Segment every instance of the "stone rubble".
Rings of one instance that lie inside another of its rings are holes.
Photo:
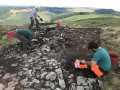
[[[67,61],[69,59],[71,59],[71,53],[70,48],[71,48],[75,49],[73,47],[78,48],[72,51],[74,54],[76,50],[78,51],[82,49],[83,50],[85,49],[88,42],[86,41],[97,40],[99,39],[99,29],[98,32],[94,28],[93,32],[90,28],[90,30],[84,29],[80,29],[78,33],[77,34],[77,29],[65,29],[60,31],[59,30],[47,32],[46,35],[47,36],[40,36],[36,37],[37,39],[38,40],[34,39],[33,42],[38,42],[38,44],[37,45],[33,45],[33,47],[35,47],[32,51],[32,52],[27,53],[19,52],[18,53],[16,49],[17,45],[8,49],[4,55],[6,59],[4,59],[6,63],[10,61],[11,60],[13,60],[13,63],[10,63],[9,69],[13,68],[14,69],[10,72],[9,70],[7,71],[2,70],[8,66],[0,66],[0,90],[101,90],[101,88],[103,85],[102,81],[96,78],[87,78],[78,75],[75,79],[69,79],[68,76],[70,75],[69,70],[64,68],[65,64],[67,68],[67,64],[65,63],[62,66],[62,63]],[[44,44],[39,43],[39,38],[42,38]],[[83,56],[85,53],[80,51],[80,53],[79,55]],[[86,56],[84,57],[80,57],[82,58],[86,58]],[[90,35],[88,34],[93,33]],[[84,45],[80,44],[83,43]],[[70,68],[69,65],[68,68]],[[35,31],[38,32],[40,31]],[[83,42],[78,42],[81,41]]]

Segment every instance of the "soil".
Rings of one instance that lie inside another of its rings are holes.
[[[37,39],[37,41],[33,41],[32,53],[33,51],[34,53],[34,49],[37,47],[41,48],[42,45],[49,45],[51,50],[53,50],[57,55],[57,60],[61,63],[61,67],[68,71],[70,71],[73,67],[73,63],[75,59],[83,59],[90,60],[92,56],[92,52],[87,49],[87,44],[91,41],[95,41],[99,43],[100,43],[100,39],[99,39],[101,31],[101,29],[95,28],[62,28],[58,29],[54,28],[49,28],[49,30],[46,28],[43,28],[39,29],[34,29],[33,32],[36,33],[33,39]],[[0,74],[1,74],[0,78],[0,82],[3,83],[2,78],[5,73],[16,73],[22,68],[19,68],[19,65],[24,61],[21,61],[13,57],[10,57],[9,53],[13,51],[16,51],[14,55],[21,54],[19,53],[23,54],[24,53],[19,52],[18,49],[17,45],[14,45],[9,47],[0,54]],[[10,65],[17,63],[17,65],[15,67]],[[32,52],[28,52],[29,55]],[[49,41],[46,40],[49,39]],[[10,58],[5,58],[8,57]],[[18,88],[17,90],[19,90]]]

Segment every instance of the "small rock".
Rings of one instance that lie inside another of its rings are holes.
[[[11,64],[12,67],[14,67],[18,65],[18,63],[14,63],[16,64]]]
[[[6,73],[3,78],[3,79],[7,79],[10,78],[10,73]]]
[[[29,67],[29,65],[31,64],[27,63],[26,62],[25,67]]]
[[[34,90],[36,89],[26,88],[23,90]]]
[[[29,69],[27,68],[23,68],[23,70],[27,71]]]
[[[23,54],[22,56],[23,58],[27,58],[27,54]]]
[[[65,89],[66,87],[65,83],[63,79],[59,79],[59,84],[62,89]]]
[[[78,76],[77,79],[77,85],[83,85],[83,83],[86,83],[87,84],[84,77],[82,76]]]
[[[28,88],[32,86],[33,82],[26,82],[24,85],[24,87],[28,87]]]
[[[90,85],[96,82],[96,79],[92,78],[88,78],[87,83],[88,81],[89,86]]]
[[[21,71],[17,74],[20,76],[22,76],[24,72],[22,71]]]
[[[12,81],[8,83],[8,87],[13,87],[19,83],[17,82]]]
[[[77,89],[75,90],[84,90],[84,87],[82,86],[77,86]]]
[[[41,75],[41,79],[44,79],[47,74],[47,72],[43,72]]]
[[[51,82],[50,83],[51,90],[52,88],[54,90],[55,88],[55,84]]]
[[[54,90],[61,90],[63,89],[57,88]]]
[[[38,64],[35,64],[33,67],[33,69],[38,70],[42,69],[40,68],[42,67]]]
[[[56,79],[56,73],[54,72],[50,72],[46,77],[47,80],[51,80],[52,81]]]
[[[0,84],[0,90],[3,90],[4,88],[4,86],[1,82]]]
[[[33,70],[29,70],[25,72],[24,75],[31,75],[32,71]]]
[[[27,61],[29,62],[33,62],[33,59],[32,58]]]
[[[46,81],[45,84],[46,87],[49,87],[50,85],[50,81]]]
[[[7,87],[9,88],[5,88],[4,90],[15,90],[15,87]]]
[[[20,81],[21,85],[24,85],[27,81],[29,79],[26,78]]]
[[[99,80],[98,79],[98,83],[100,88],[103,87],[103,82]]]
[[[12,78],[14,78],[18,75],[16,74],[11,74],[10,77]]]
[[[39,83],[40,81],[36,79],[33,79],[33,83]]]

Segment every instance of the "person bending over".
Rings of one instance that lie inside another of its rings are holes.
[[[20,40],[21,45],[20,46],[21,50],[24,50],[28,47],[26,46],[31,47],[32,40],[33,34],[30,30],[26,29],[16,29],[14,32],[14,36]]]

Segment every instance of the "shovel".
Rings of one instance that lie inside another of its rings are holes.
[[[41,21],[43,21],[43,19],[41,18],[38,19]]]

